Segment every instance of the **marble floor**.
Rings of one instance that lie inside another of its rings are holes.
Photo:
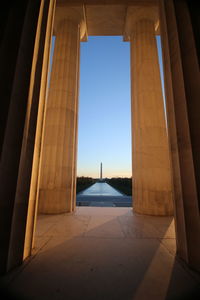
[[[73,299],[126,300],[133,299],[142,300],[197,299],[200,284],[198,276],[184,267],[175,257],[176,247],[175,239],[174,222],[172,217],[155,217],[138,215],[133,213],[132,208],[100,207],[78,207],[75,214],[47,215],[38,216],[34,248],[32,257],[26,261],[23,265],[2,279],[2,294],[6,295],[12,299]]]

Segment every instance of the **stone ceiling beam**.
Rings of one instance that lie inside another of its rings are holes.
[[[159,24],[158,1],[152,1],[148,0],[144,1],[142,0],[138,1],[134,0],[130,1],[110,1],[101,1],[103,0],[89,1],[90,0],[84,1],[58,0],[56,9],[55,24],[54,32],[56,35],[56,28],[58,23],[62,20],[69,18],[78,18],[79,20],[81,32],[81,41],[87,41],[87,35],[96,36],[124,36],[125,41],[130,41],[130,29],[134,20],[142,15],[147,17],[151,14],[155,22],[155,33],[159,35]]]

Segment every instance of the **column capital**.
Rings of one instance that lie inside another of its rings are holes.
[[[153,22],[155,27],[155,34],[159,34],[159,10],[158,6],[129,6],[127,9],[124,31],[124,41],[130,41],[131,35],[133,34],[135,26],[135,24],[142,20],[149,20]]]
[[[87,41],[88,34],[87,33],[87,26],[85,14],[85,9],[84,5],[68,6],[60,4],[56,6],[55,18],[54,23],[54,28],[55,36],[59,27],[65,20],[69,20],[79,25],[80,27],[80,41]]]

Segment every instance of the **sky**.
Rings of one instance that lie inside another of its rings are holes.
[[[131,177],[131,155],[130,98],[130,64],[129,43],[122,42],[122,37],[89,37],[88,42],[81,44],[80,75],[79,117],[78,140],[78,165],[77,176],[86,176],[99,177],[100,163],[103,162],[103,177],[126,176]]]
[[[100,171],[100,163],[103,162],[103,177],[132,177],[131,142],[131,106],[130,83],[130,42],[123,42],[122,36],[103,36],[93,37],[89,36],[88,42],[81,44],[80,75],[79,117],[78,138],[78,153],[77,176],[88,176],[98,178]],[[160,38],[157,39],[160,60],[161,58]]]
[[[97,178],[100,176],[100,163],[103,162],[103,177],[132,177],[131,140],[131,121],[130,66],[130,42],[123,42],[123,36],[101,36],[95,37],[89,36],[88,41],[81,43],[80,58],[80,81],[79,104],[78,139],[78,149],[77,176],[87,176]],[[164,95],[163,72],[160,37],[157,37],[157,42],[163,90]],[[51,67],[52,61],[55,38],[53,38],[50,62]]]

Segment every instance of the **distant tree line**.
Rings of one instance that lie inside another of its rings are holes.
[[[76,192],[78,193],[89,187],[95,183],[96,181],[96,179],[90,177],[86,177],[82,176],[81,177],[77,177],[77,187]]]
[[[132,178],[122,178],[118,177],[116,178],[106,179],[106,182],[119,191],[123,193],[128,196],[131,196],[132,194]]]

